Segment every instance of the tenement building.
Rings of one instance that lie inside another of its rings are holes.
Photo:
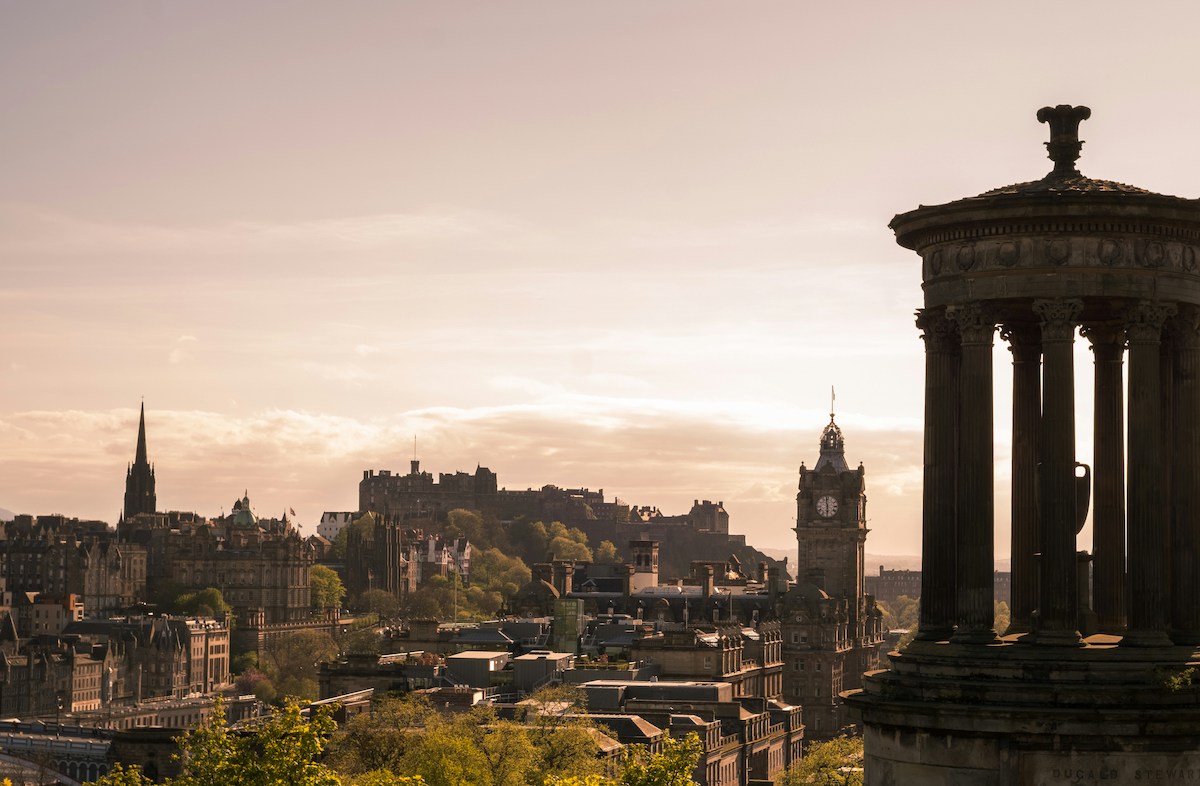
[[[1086,177],[1075,168],[1082,144],[1077,133],[1088,107],[1043,107],[1037,119],[1050,125],[1049,155],[1055,166],[1044,178],[897,215],[891,223],[899,244],[921,256],[924,307],[916,315],[925,346],[925,415],[921,608],[917,639],[848,698],[864,722],[867,784],[924,783],[1012,784],[1193,779],[1200,770],[1200,683],[1194,677],[1200,639],[1200,288],[1200,202]],[[997,331],[1012,361],[1012,625],[1006,632],[994,628],[993,366]],[[1078,334],[1091,345],[1094,367],[1094,452],[1089,469],[1076,454],[1074,342]],[[1094,514],[1092,543],[1078,540],[1089,504]]]

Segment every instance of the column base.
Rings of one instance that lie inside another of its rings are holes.
[[[977,645],[990,645],[998,642],[999,638],[994,630],[990,628],[985,629],[979,628],[966,628],[960,627],[949,640],[954,644]]]
[[[914,637],[915,641],[937,642],[944,641],[949,641],[954,634],[954,627],[950,626],[930,628],[919,628]]]
[[[1129,647],[1170,647],[1174,644],[1164,630],[1132,630],[1126,632],[1118,645]]]
[[[1083,638],[1078,631],[1053,630],[1041,630],[1026,634],[1019,639],[1020,643],[1038,646],[1057,647],[1080,647],[1084,646]]]

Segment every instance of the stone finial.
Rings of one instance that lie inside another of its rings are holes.
[[[1078,137],[1078,130],[1080,122],[1091,117],[1091,109],[1085,106],[1058,105],[1054,107],[1043,107],[1037,111],[1037,121],[1050,124],[1051,134],[1050,141],[1045,143],[1048,150],[1048,157],[1056,164],[1052,174],[1069,174],[1077,172],[1074,162],[1079,158],[1082,144]]]

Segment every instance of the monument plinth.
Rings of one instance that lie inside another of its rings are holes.
[[[1086,177],[1077,170],[1079,124],[1092,114],[1086,107],[1059,106],[1040,109],[1037,120],[1050,124],[1052,170],[1044,178],[897,215],[891,223],[899,244],[921,255],[924,305],[916,317],[927,350],[921,622],[916,640],[846,698],[863,719],[868,784],[1008,784],[1129,782],[1169,772],[1200,780],[1200,495],[1200,202]],[[1012,352],[1013,372],[1012,626],[1006,631],[993,630],[993,347],[996,331]],[[1095,361],[1094,455],[1090,466],[1075,455],[1075,335],[1090,341]],[[1092,500],[1094,543],[1076,542]],[[1128,396],[1122,373],[1128,356]]]

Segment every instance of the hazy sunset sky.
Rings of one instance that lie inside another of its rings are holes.
[[[1050,168],[1035,110],[1050,103],[1089,104],[1081,171],[1170,194],[1200,196],[1198,7],[1191,3],[1133,6],[1126,2],[891,3],[711,2],[40,2],[0,2],[0,509],[117,520],[143,396],[160,508],[218,514],[246,489],[260,515],[293,507],[309,532],[324,510],[353,510],[363,468],[407,470],[415,435],[422,468],[435,473],[490,466],[504,487],[587,486],[628,502],[682,514],[696,497],[724,501],[734,529],[759,547],[791,547],[797,466],[814,463],[833,384],[850,464],[866,464],[872,553],[919,553],[923,350],[911,314],[921,303],[918,257],[896,245],[886,223],[896,213],[1043,176]],[[997,340],[997,553],[1007,556],[1007,353]]]

